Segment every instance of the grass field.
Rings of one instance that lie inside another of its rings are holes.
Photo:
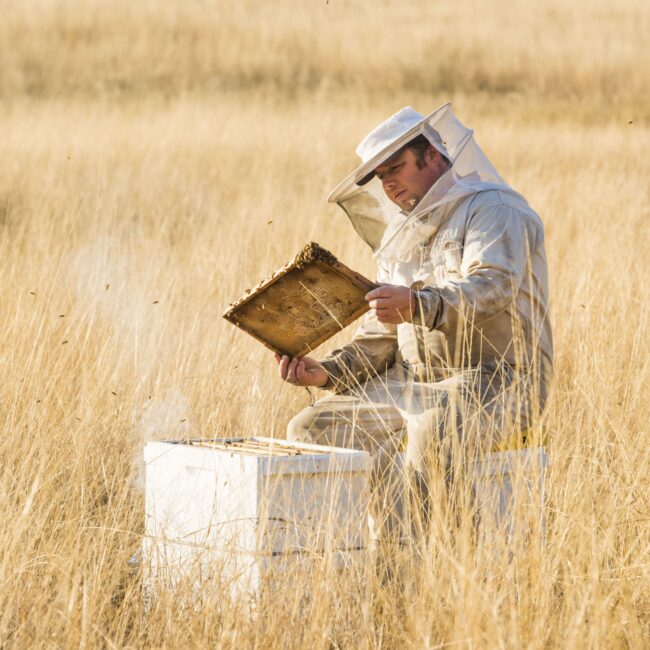
[[[642,648],[650,644],[650,380],[648,252],[650,248],[650,65],[645,54],[650,33],[650,8],[646,2],[593,0],[436,3],[386,0],[237,2],[16,0],[2,3],[0,30],[0,229],[1,442],[0,447],[0,645],[10,647],[615,648]],[[215,591],[191,610],[170,595],[145,612],[136,575],[129,574],[128,560],[142,540],[143,506],[139,460],[144,440],[194,435],[283,435],[289,418],[307,403],[307,395],[280,383],[271,354],[220,318],[227,304],[314,239],[372,278],[373,258],[356,237],[342,212],[324,202],[329,189],[356,164],[354,146],[371,127],[407,103],[426,113],[448,99],[510,184],[522,192],[544,220],[551,279],[556,378],[546,420],[550,458],[546,544],[532,548],[516,573],[493,574],[485,557],[440,538],[435,552],[413,570],[411,587],[401,593],[370,579],[365,600],[354,577],[325,573],[313,582],[288,584],[250,620]]]

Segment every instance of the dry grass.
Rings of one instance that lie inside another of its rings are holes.
[[[649,65],[644,56],[650,13],[643,2],[507,3],[348,2],[311,3],[43,2],[11,3],[0,27],[0,142],[0,253],[4,262],[0,299],[2,324],[0,486],[2,497],[0,638],[6,647],[74,646],[365,647],[643,647],[650,639],[649,460],[648,252],[650,248]],[[136,463],[143,439],[205,434],[283,435],[288,419],[307,399],[277,381],[271,356],[219,317],[226,304],[313,238],[371,276],[372,260],[337,209],[324,205],[325,193],[355,162],[352,148],[369,127],[405,103],[425,112],[448,98],[510,182],[525,194],[545,219],[551,273],[557,378],[547,420],[550,453],[548,533],[544,550],[533,549],[516,575],[493,576],[483,557],[443,541],[416,571],[414,588],[403,594],[370,581],[374,611],[353,588],[359,577],[327,575],[279,594],[248,622],[214,592],[197,611],[186,612],[177,601],[162,601],[147,615],[126,562],[140,542],[143,508]]]

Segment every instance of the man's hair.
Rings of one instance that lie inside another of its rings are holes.
[[[429,149],[431,147],[436,148],[432,144],[424,135],[420,134],[415,138],[407,143],[404,147],[401,148],[400,153],[407,148],[413,149],[416,156],[416,163],[418,168],[421,168],[425,166],[424,158],[425,154]],[[444,154],[440,153],[444,161],[448,166],[450,163],[449,159]]]

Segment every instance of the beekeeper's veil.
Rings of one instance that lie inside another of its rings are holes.
[[[417,244],[428,239],[440,225],[439,221],[447,211],[433,209],[439,206],[455,204],[464,197],[489,189],[512,190],[501,177],[475,141],[472,130],[465,127],[453,114],[451,106],[448,102],[426,117],[409,107],[403,108],[369,133],[356,149],[363,163],[340,183],[330,195],[328,200],[336,203],[346,212],[358,234],[370,245],[377,258],[386,261],[406,261]],[[403,212],[385,196],[381,183],[373,171],[411,141],[422,134],[449,161],[450,166],[409,213]]]

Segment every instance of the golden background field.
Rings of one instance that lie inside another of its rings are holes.
[[[650,642],[649,304],[650,196],[650,8],[646,2],[422,1],[96,1],[16,0],[2,3],[0,30],[0,166],[1,342],[0,549],[0,638],[5,647],[207,647],[495,647],[640,648]],[[368,129],[405,104],[425,113],[448,100],[510,183],[524,194],[545,220],[556,350],[556,380],[547,418],[550,458],[547,538],[513,582],[486,577],[482,560],[443,543],[419,570],[417,590],[400,598],[371,583],[381,616],[366,612],[344,579],[327,577],[311,585],[292,585],[252,622],[214,599],[191,611],[170,599],[146,613],[127,561],[140,542],[143,509],[138,461],[144,440],[193,435],[283,435],[287,421],[309,398],[278,381],[272,355],[220,318],[227,304],[314,239],[334,251],[342,261],[373,277],[373,260],[338,209],[324,202],[329,189],[357,164],[353,149]]]

